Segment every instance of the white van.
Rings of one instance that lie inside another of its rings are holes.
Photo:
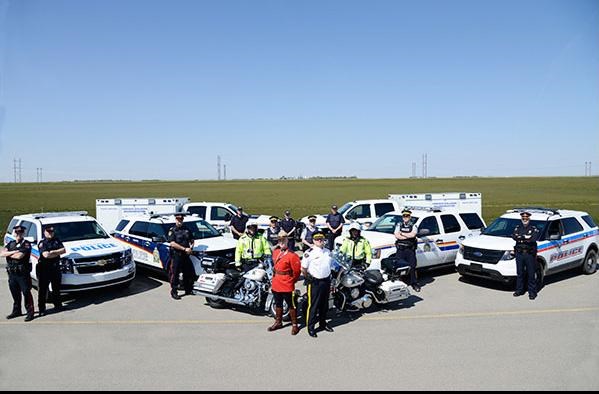
[[[61,292],[66,293],[84,290],[100,288],[115,285],[128,286],[134,279],[136,271],[130,247],[123,245],[110,236],[94,218],[82,212],[64,212],[29,214],[15,216],[10,222],[4,238],[5,244],[13,240],[12,229],[17,225],[25,227],[25,238],[33,245],[30,259],[33,268],[31,274],[33,284],[37,284],[36,268],[40,255],[38,244],[43,238],[43,228],[47,225],[52,225],[55,230],[55,235],[64,245],[66,253],[61,256],[60,263],[62,274],[62,287]]]

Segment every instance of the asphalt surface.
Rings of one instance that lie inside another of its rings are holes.
[[[290,336],[290,326],[272,333],[265,331],[273,319],[233,309],[215,310],[206,305],[202,297],[188,296],[179,301],[170,299],[168,282],[141,270],[130,289],[87,293],[67,300],[68,310],[26,322],[21,318],[0,321],[0,390],[11,390],[299,390],[599,390],[599,274],[587,276],[571,272],[550,277],[535,302],[525,297],[514,298],[510,289],[476,279],[464,281],[452,269],[421,274],[422,291],[392,308],[354,316],[330,313],[334,333],[321,332],[316,339],[309,337],[304,329],[295,337]],[[0,303],[6,315],[11,311],[12,302],[4,268],[0,272]]]

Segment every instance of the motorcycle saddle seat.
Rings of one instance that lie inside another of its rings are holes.
[[[384,280],[380,271],[376,270],[368,270],[364,272],[363,276],[366,281],[370,284],[376,286],[378,286],[384,282]]]
[[[226,273],[226,275],[234,279],[240,278],[243,274],[243,273],[238,271],[234,269],[227,269],[225,273]]]

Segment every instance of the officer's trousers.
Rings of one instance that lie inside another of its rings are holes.
[[[61,285],[61,274],[60,269],[57,264],[49,263],[37,263],[36,270],[38,281],[38,310],[43,313],[46,309],[47,295],[50,283],[52,286],[52,302],[57,309],[62,306],[60,297]]]
[[[26,311],[28,315],[33,315],[34,311],[33,297],[31,292],[32,284],[30,274],[22,275],[9,273],[8,279],[10,291],[13,298],[13,313],[22,314],[21,303],[22,295],[24,298]]]
[[[332,251],[334,250],[335,246],[334,241],[342,232],[342,230],[337,231],[339,232],[329,232],[328,236],[328,244],[327,248]]]
[[[535,254],[525,253],[516,253],[517,280],[516,283],[516,292],[520,293],[524,293],[525,276],[527,278],[528,292],[530,296],[537,296],[536,269],[537,262],[536,261]]]
[[[192,293],[193,289],[193,284],[195,280],[195,271],[189,255],[185,254],[174,253],[171,258],[171,263],[169,271],[169,279],[171,286],[171,292],[176,293],[179,287],[179,278],[181,272],[183,275],[183,286],[186,293]]]
[[[307,315],[307,323],[308,332],[314,332],[317,320],[318,320],[320,327],[324,328],[326,324],[327,311],[328,311],[331,282],[330,278],[325,278],[323,279],[312,279],[310,284],[308,284],[308,301],[306,317]]]
[[[399,248],[397,250],[396,257],[401,260],[405,260],[409,264],[410,268],[410,285],[417,284],[416,271],[416,266],[417,262],[416,255],[416,251],[411,248],[407,248],[403,249]]]

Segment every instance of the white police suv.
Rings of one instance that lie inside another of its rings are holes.
[[[418,227],[418,244],[416,252],[417,260],[417,268],[428,268],[454,263],[460,243],[464,240],[479,234],[485,226],[484,221],[477,212],[461,212],[454,209],[439,209],[419,207],[410,207],[412,214],[412,221]],[[370,242],[373,251],[372,268],[380,268],[380,260],[393,255],[396,251],[394,231],[397,224],[403,220],[401,211],[393,211],[383,215],[368,228],[360,233]],[[335,239],[336,246],[340,246],[346,233]]]
[[[174,214],[157,214],[155,215],[146,215],[120,220],[113,235],[121,243],[132,248],[135,262],[149,268],[167,272],[170,264],[170,245],[166,238],[169,230],[176,222]],[[214,227],[196,215],[186,215],[183,223],[191,232],[194,240],[193,251],[212,257],[223,257],[234,261],[235,250],[237,242],[233,238],[224,236]],[[200,257],[192,255],[191,257],[197,276],[202,272]]]
[[[60,265],[62,273],[62,287],[61,292],[66,293],[117,285],[128,286],[135,277],[136,271],[130,247],[122,245],[109,235],[92,216],[87,216],[87,212],[63,212],[28,214],[13,217],[9,224],[4,240],[5,245],[13,239],[12,228],[17,225],[25,227],[25,239],[32,243],[32,251],[30,260],[33,267],[31,274],[33,284],[37,283],[36,268],[40,256],[38,244],[43,238],[43,227],[51,224],[55,230],[55,235],[64,245],[66,253],[61,256]]]
[[[537,256],[538,264],[537,279],[541,285],[545,276],[565,270],[578,267],[587,275],[596,272],[599,241],[599,231],[591,216],[585,212],[568,210],[558,210],[543,208],[517,208],[508,211],[489,225],[480,236],[463,242],[455,262],[457,271],[462,275],[481,277],[508,283],[514,282],[517,275],[515,259],[513,252],[515,242],[511,237],[516,226],[521,223],[520,213],[526,210],[531,213],[531,224],[537,227],[540,233],[537,243]]]

